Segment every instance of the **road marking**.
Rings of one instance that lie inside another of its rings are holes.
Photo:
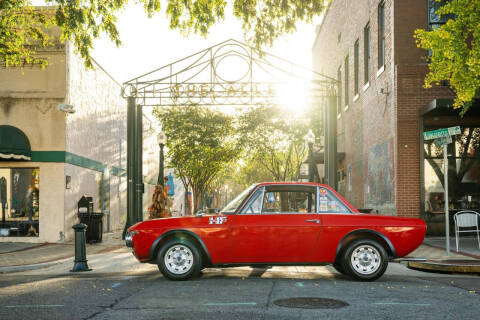
[[[223,306],[240,305],[255,305],[258,303],[254,302],[233,302],[231,303],[206,303],[202,305],[207,306]]]
[[[397,303],[393,302],[389,303],[385,303],[377,302],[379,303],[374,303],[372,304],[379,305],[405,305],[422,306],[430,306],[431,304],[412,303]]]
[[[45,308],[60,307],[64,307],[64,305],[8,305],[4,307],[7,308]]]
[[[116,284],[112,284],[110,288],[115,288],[121,285],[121,283],[114,283]]]

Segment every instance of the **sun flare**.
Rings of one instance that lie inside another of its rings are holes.
[[[300,80],[295,81],[290,81],[285,83],[277,84],[276,89],[277,103],[284,108],[289,111],[300,112],[304,112],[307,108],[309,104],[310,87],[308,83]]]

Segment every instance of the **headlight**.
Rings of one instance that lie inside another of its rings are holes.
[[[125,242],[127,247],[133,248],[133,245],[132,236],[128,231],[125,236]]]

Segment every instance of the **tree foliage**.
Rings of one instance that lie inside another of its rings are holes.
[[[232,182],[240,186],[244,189],[254,183],[263,182],[274,181],[275,177],[274,176],[269,169],[265,167],[259,159],[259,155],[253,153],[242,158],[242,162],[238,164],[238,170],[237,174],[233,176]]]
[[[53,21],[52,17],[42,10],[36,10],[28,5],[28,0],[2,0],[0,3],[0,59],[6,67],[17,66],[23,66],[27,64],[38,64],[43,67],[47,65],[47,61],[35,56],[35,46],[39,46],[46,47],[51,45],[50,38],[45,28],[51,25]]]
[[[480,87],[480,0],[450,0],[435,12],[441,17],[454,17],[435,30],[428,30],[419,29],[415,31],[416,42],[419,47],[430,50],[429,65],[430,70],[425,79],[425,87],[429,88],[433,83],[437,84],[446,79],[456,94],[454,108],[462,108],[463,115],[471,105],[472,100],[476,95]]]
[[[247,41],[259,49],[266,45],[271,45],[281,34],[295,31],[297,21],[304,21],[311,22],[313,17],[322,13],[327,2],[323,0],[207,0],[164,0],[166,4],[165,12],[169,21],[170,28],[180,30],[185,34],[194,33],[206,36],[213,25],[225,19],[225,9],[231,9],[234,16],[241,20]],[[117,20],[116,15],[127,6],[128,0],[45,0],[55,13],[53,22],[62,29],[62,38],[72,41],[77,51],[84,59],[86,66],[91,67],[92,63],[90,54],[93,47],[93,41],[99,37],[102,33],[107,35],[117,46],[121,44],[120,36],[116,24]],[[48,13],[37,11],[30,18],[26,17],[32,13],[29,0],[2,0],[0,4],[0,59],[8,62],[8,66],[20,66],[26,61],[35,61],[35,48],[31,46],[31,39],[40,39],[36,46],[46,46],[44,40],[47,35],[46,31],[40,27],[48,17]],[[148,17],[161,11],[161,0],[135,0],[135,2],[143,6]]]
[[[154,110],[154,115],[160,120],[167,139],[169,166],[174,168],[176,174],[182,181],[186,189],[192,187],[194,203],[194,213],[199,209],[200,197],[208,188],[217,175],[223,171],[229,163],[238,158],[241,150],[240,140],[236,138],[236,130],[234,118],[230,116],[206,107],[194,106],[179,107],[178,106]]]
[[[256,107],[240,116],[241,130],[241,136],[244,140],[243,145],[247,147],[245,173],[248,178],[249,172],[265,176],[265,172],[259,169],[251,170],[255,164],[262,166],[275,181],[287,181],[298,178],[300,167],[305,160],[308,152],[304,139],[309,127],[307,121],[304,117],[299,118],[291,117],[291,114],[285,112],[278,107],[268,106],[270,107]]]

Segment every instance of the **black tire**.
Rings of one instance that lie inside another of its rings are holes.
[[[157,263],[159,270],[164,276],[166,278],[172,280],[187,280],[198,276],[202,267],[202,257],[198,249],[195,244],[188,240],[180,239],[172,239],[166,241],[161,247],[157,255]],[[172,260],[175,260],[174,255],[177,250],[179,259],[177,264]],[[166,260],[165,257],[168,253],[168,257]],[[165,261],[170,259],[170,263]]]
[[[343,270],[343,266],[342,263],[335,262],[331,265],[333,266],[335,270],[344,275],[346,274],[344,268]]]
[[[381,277],[387,269],[388,263],[388,257],[385,248],[375,240],[367,239],[359,239],[350,243],[344,252],[342,260],[342,266],[348,276],[355,280],[362,281],[373,281]],[[352,256],[354,257],[352,262]]]

